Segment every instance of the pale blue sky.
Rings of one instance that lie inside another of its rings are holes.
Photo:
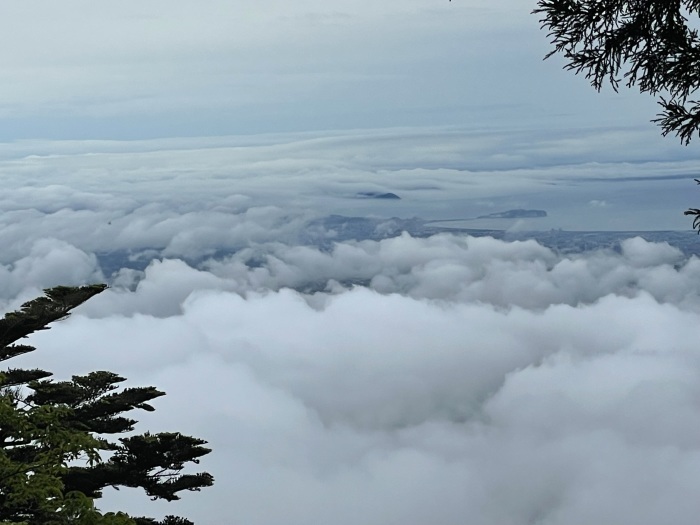
[[[96,3],[85,0],[41,1],[4,3],[0,15],[0,141],[21,138],[140,138],[265,133],[286,131],[450,125],[473,127],[543,128],[646,125],[655,112],[654,99],[628,93],[595,93],[584,80],[562,71],[559,59],[541,62],[548,49],[547,39],[532,11],[535,2],[466,0],[358,0],[350,2],[221,0]]]

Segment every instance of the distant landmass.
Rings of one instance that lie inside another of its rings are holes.
[[[376,192],[358,192],[355,197],[361,198],[384,199],[400,199],[400,197],[394,193],[386,192],[388,193]]]
[[[678,231],[568,231],[557,229],[542,231],[510,231],[502,229],[482,229],[458,227],[454,228],[435,224],[447,221],[425,220],[417,217],[409,218],[387,218],[349,217],[337,215],[332,215],[310,221],[299,239],[302,244],[315,245],[323,249],[330,249],[334,243],[350,240],[379,240],[397,236],[404,231],[415,237],[427,237],[440,233],[462,234],[477,237],[487,236],[508,241],[523,241],[532,239],[560,253],[579,253],[599,249],[619,249],[620,242],[628,238],[639,236],[650,242],[665,242],[679,249],[686,255],[700,256],[700,243],[697,235],[692,230]]]
[[[650,242],[665,242],[679,249],[687,256],[700,256],[700,243],[694,230],[674,231],[568,231],[557,229],[542,231],[510,231],[503,229],[483,229],[443,226],[444,220],[425,220],[417,217],[401,218],[352,217],[337,215],[331,215],[310,220],[299,234],[296,242],[317,247],[322,250],[331,250],[336,243],[345,241],[380,240],[398,236],[405,232],[415,237],[427,237],[441,233],[446,233],[479,237],[487,236],[508,241],[522,241],[533,240],[561,254],[578,253],[601,249],[620,250],[620,243],[625,239],[638,236]],[[95,253],[105,276],[111,276],[123,268],[143,271],[153,259],[161,259],[158,247],[138,253],[127,250],[118,250]],[[209,258],[222,258],[237,252],[235,248],[221,251],[213,254],[207,253],[193,259],[183,258],[194,267]]]
[[[477,217],[479,219],[496,219],[500,218],[504,219],[527,218],[534,218],[547,217],[547,212],[544,210],[513,209],[511,210],[484,215]]]

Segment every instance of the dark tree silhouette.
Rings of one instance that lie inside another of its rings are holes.
[[[622,82],[628,87],[637,86],[640,91],[659,96],[662,112],[654,121],[661,125],[663,134],[675,133],[686,145],[700,129],[700,102],[690,99],[700,87],[700,39],[690,20],[697,26],[700,0],[679,0],[669,1],[647,0],[539,0],[534,13],[540,15],[542,27],[546,29],[554,48],[546,57],[559,53],[567,60],[566,69],[585,74],[595,89],[599,90],[607,83],[617,90]]]
[[[533,13],[541,16],[540,22],[547,31],[554,49],[544,58],[560,53],[566,60],[565,68],[584,75],[598,91],[607,83],[617,91],[621,83],[630,88],[637,87],[640,92],[657,96],[661,111],[653,121],[661,127],[663,136],[673,133],[687,146],[695,134],[700,134],[700,101],[694,99],[700,87],[700,39],[697,29],[700,25],[700,0],[539,0]],[[700,234],[700,209],[691,208],[684,213],[694,216],[693,226]]]
[[[47,379],[53,374],[39,369],[8,369],[0,373],[0,522],[51,525],[67,524],[104,525],[193,525],[188,520],[170,515],[160,522],[150,518],[133,518],[124,513],[102,513],[94,507],[94,500],[100,498],[105,487],[140,487],[154,499],[177,500],[182,490],[197,491],[213,483],[213,477],[205,472],[191,474],[182,472],[189,463],[197,463],[200,457],[210,452],[205,441],[178,433],[143,434],[115,439],[111,436],[133,431],[136,421],[124,415],[133,409],[154,410],[148,402],[165,394],[153,387],[118,388],[125,379],[111,372],[100,371],[58,382]],[[19,311],[8,313],[0,322],[0,362],[36,350],[30,346],[16,343],[22,338],[36,331],[46,329],[48,324],[66,317],[71,310],[105,289],[104,285],[78,287],[59,287],[46,290],[46,295],[24,304]]]

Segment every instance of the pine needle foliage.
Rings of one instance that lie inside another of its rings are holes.
[[[616,91],[622,83],[627,87],[637,87],[641,92],[659,96],[658,101],[663,110],[654,121],[661,125],[663,136],[674,132],[686,145],[700,130],[700,102],[692,99],[700,87],[700,38],[698,30],[700,0],[678,0],[670,1],[646,0],[539,0],[533,13],[541,15],[540,22],[548,33],[554,48],[545,58],[560,53],[566,60],[565,68],[584,75],[598,91],[607,83]]]
[[[137,422],[127,414],[136,409],[151,411],[155,409],[149,402],[165,394],[154,387],[119,388],[125,378],[111,372],[97,371],[65,381],[52,381],[50,372],[38,369],[9,368],[0,372],[0,524],[35,525],[195,525],[186,519],[170,515],[160,521],[144,517],[132,517],[122,512],[101,513],[94,504],[106,487],[139,487],[153,499],[178,500],[182,491],[196,491],[213,484],[213,477],[205,472],[185,473],[186,468],[210,452],[204,440],[172,432],[114,437],[127,432],[132,433]],[[71,310],[107,288],[103,284],[79,287],[58,287],[45,290],[45,296],[29,301],[0,320],[0,362],[36,350],[31,346],[17,342],[23,338],[69,315]]]
[[[539,15],[542,28],[547,30],[553,49],[545,58],[555,55],[564,56],[566,69],[585,76],[596,90],[601,90],[604,85],[609,85],[616,91],[623,85],[656,96],[662,111],[652,121],[660,125],[663,135],[674,134],[687,146],[693,137],[700,134],[700,10],[700,0],[538,0],[534,14]],[[700,234],[700,209],[692,208],[683,213],[694,217],[693,226]]]

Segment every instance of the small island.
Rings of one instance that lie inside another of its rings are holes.
[[[358,192],[356,195],[357,198],[363,198],[368,199],[366,198],[379,199],[387,199],[400,200],[400,197],[394,193],[386,192],[388,193],[376,192]]]
[[[528,218],[539,218],[547,216],[547,212],[543,210],[512,209],[507,211],[494,213],[477,217],[477,219],[505,219]]]

